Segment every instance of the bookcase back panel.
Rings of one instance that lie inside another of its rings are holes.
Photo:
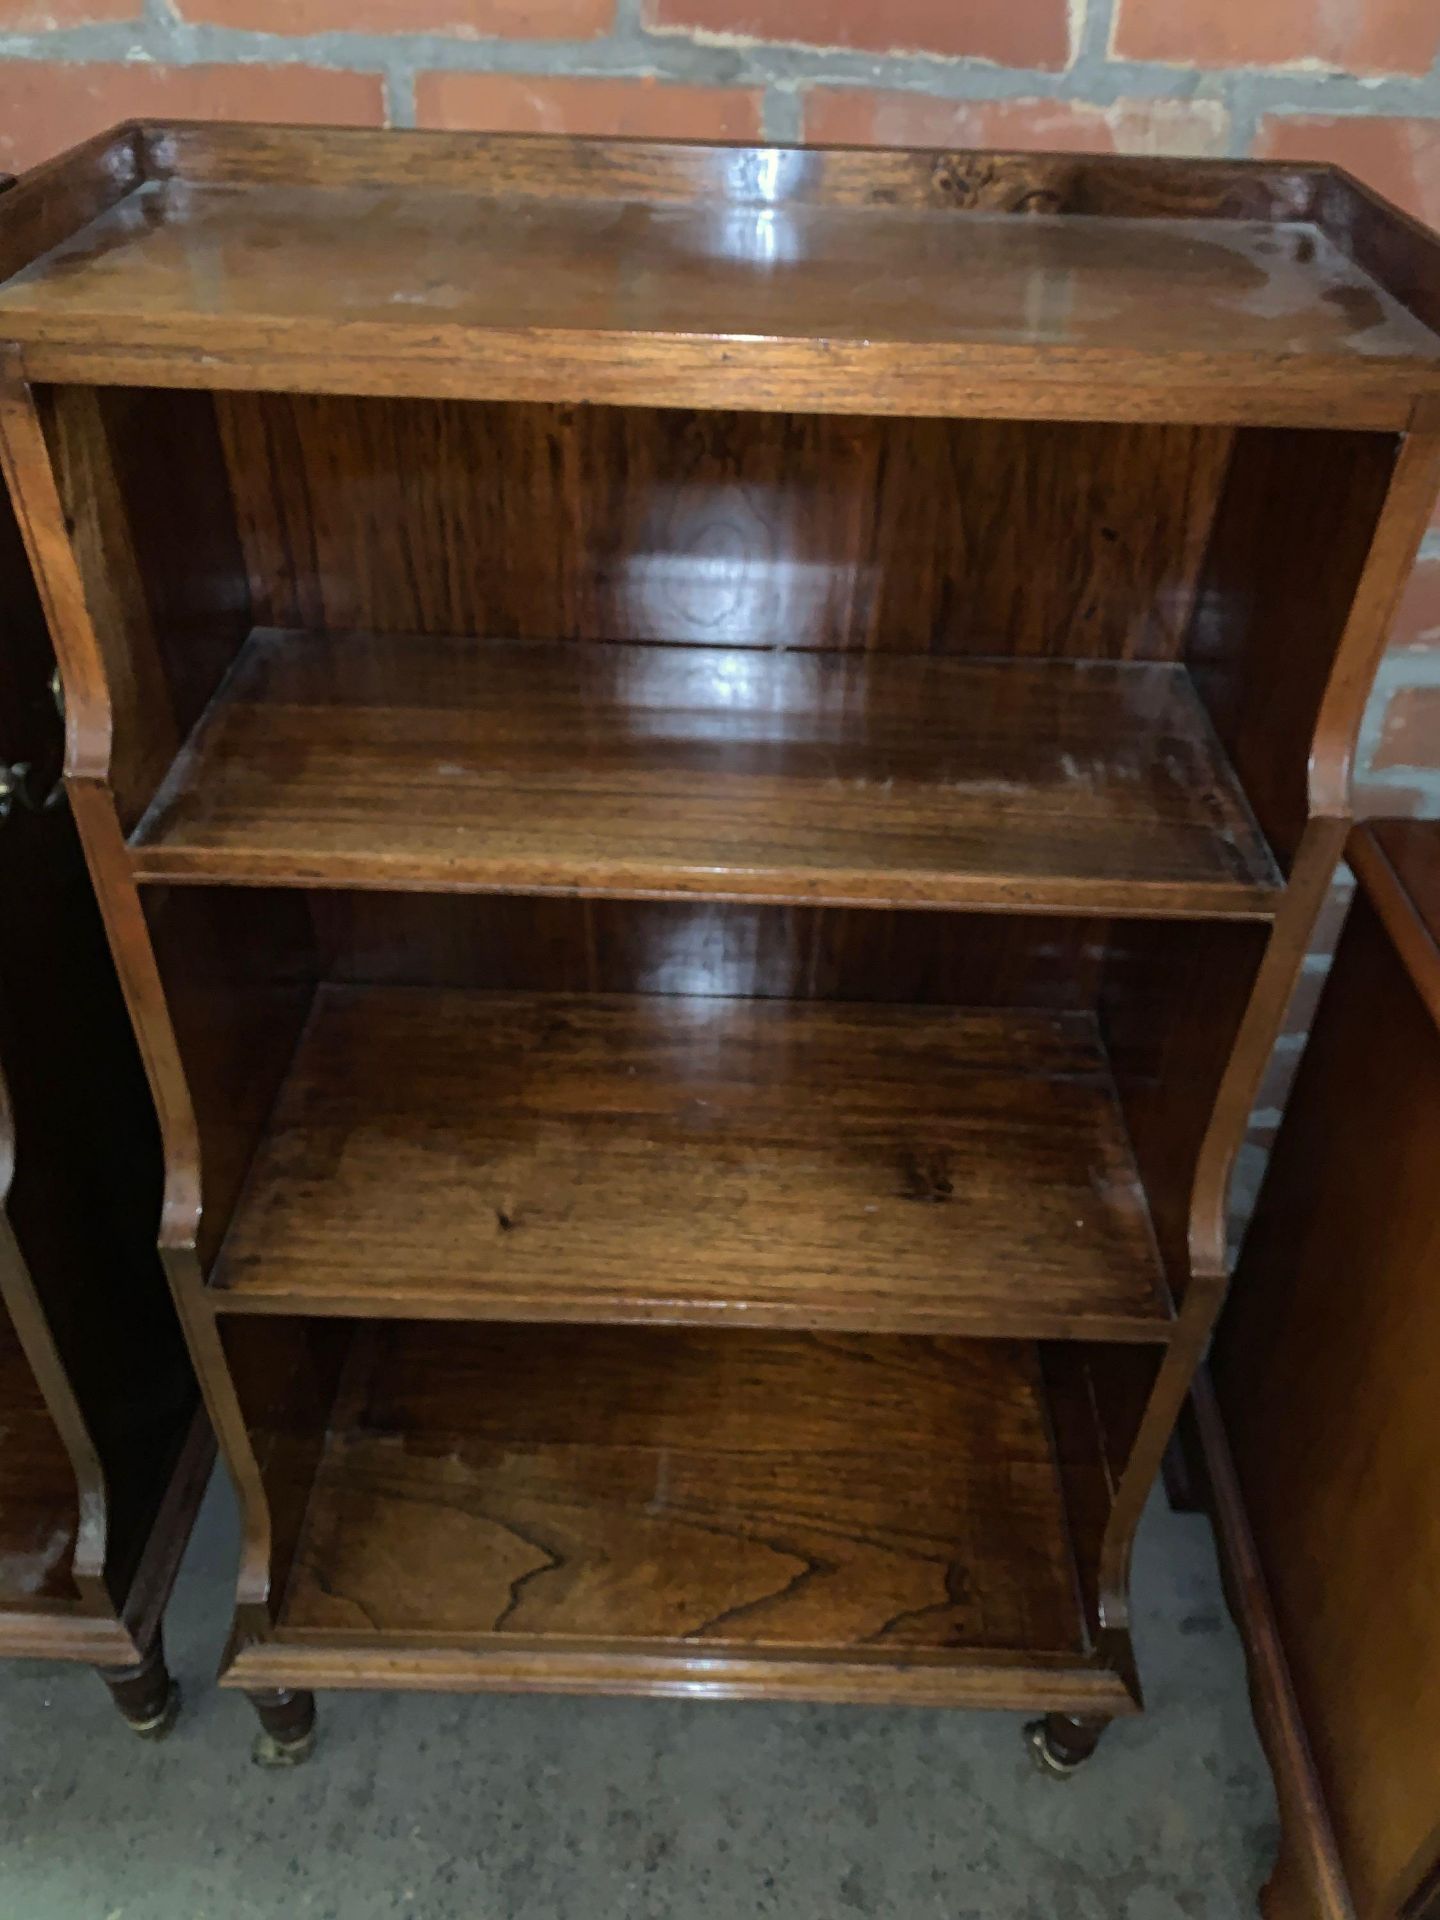
[[[323,630],[1116,659],[1174,657],[1182,638],[1231,440],[1228,429],[895,419],[221,393],[216,400],[257,624]]]
[[[524,897],[318,892],[310,895],[320,978],[347,984],[410,985],[572,993],[643,993],[1082,1009],[1093,1007],[1105,944],[1106,922],[1065,916],[979,915],[676,902],[572,901]]]

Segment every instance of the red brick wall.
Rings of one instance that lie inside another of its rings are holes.
[[[536,128],[706,137],[1333,157],[1440,227],[1440,0],[334,0],[0,0],[0,166],[24,166],[113,120],[138,112],[447,127]],[[1362,805],[1440,812],[1440,519],[1436,525],[1365,733],[1360,770]]]

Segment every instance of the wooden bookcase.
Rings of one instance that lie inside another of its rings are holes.
[[[1440,283],[1433,240],[1340,174],[1313,167],[141,125],[121,128],[29,177],[0,209],[4,461],[52,620],[71,709],[68,778],[162,1118],[168,1175],[160,1240],[246,1525],[226,1680],[256,1699],[273,1759],[304,1750],[317,1686],[574,1689],[1037,1707],[1036,1757],[1063,1771],[1139,1700],[1126,1593],[1133,1530],[1224,1289],[1227,1171],[1345,835],[1350,756],[1371,671],[1440,480]]]
[[[0,1657],[84,1662],[98,1668],[128,1724],[152,1739],[169,1732],[179,1703],[162,1648],[162,1616],[215,1452],[154,1240],[162,1178],[161,1143],[140,1059],[60,780],[62,732],[50,642],[15,518],[0,497],[0,907],[5,919],[0,945]]]

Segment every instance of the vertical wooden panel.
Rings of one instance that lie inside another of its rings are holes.
[[[1396,443],[1392,436],[1251,428],[1238,435],[1200,582],[1186,653],[1198,689],[1270,844],[1286,866],[1296,853],[1308,814],[1310,747],[1345,625],[1395,464]]]
[[[1357,1910],[1365,1916],[1393,1915],[1440,1853],[1440,1642],[1435,1629],[1435,1596],[1440,1587],[1440,1506],[1434,1494],[1440,1408],[1435,1382],[1440,1345],[1440,1217],[1434,1201],[1440,1158],[1440,1033],[1362,891],[1341,943],[1246,1242],[1211,1364],[1230,1449],[1288,1668]]]
[[[1183,632],[1231,438],[1228,429],[908,420],[228,394],[217,399],[258,621],[282,626],[498,636],[1114,658],[1173,658]]]

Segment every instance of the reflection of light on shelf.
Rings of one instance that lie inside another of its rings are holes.
[[[803,252],[802,238],[790,213],[772,206],[742,207],[721,210],[708,225],[709,251],[719,257],[752,265],[766,266],[799,260]]]
[[[834,645],[875,589],[870,565],[798,558],[783,551],[785,541],[778,514],[768,520],[762,503],[758,513],[754,488],[729,512],[713,501],[701,502],[706,522],[693,546],[686,546],[686,505],[679,499],[665,518],[677,532],[676,546],[630,552],[618,567],[617,603],[626,633],[633,637],[664,641],[686,639],[716,646]]]
[[[726,183],[726,200],[732,205],[756,203],[771,205],[790,197],[808,169],[813,166],[814,156],[803,151],[767,149],[739,149],[731,156]]]

